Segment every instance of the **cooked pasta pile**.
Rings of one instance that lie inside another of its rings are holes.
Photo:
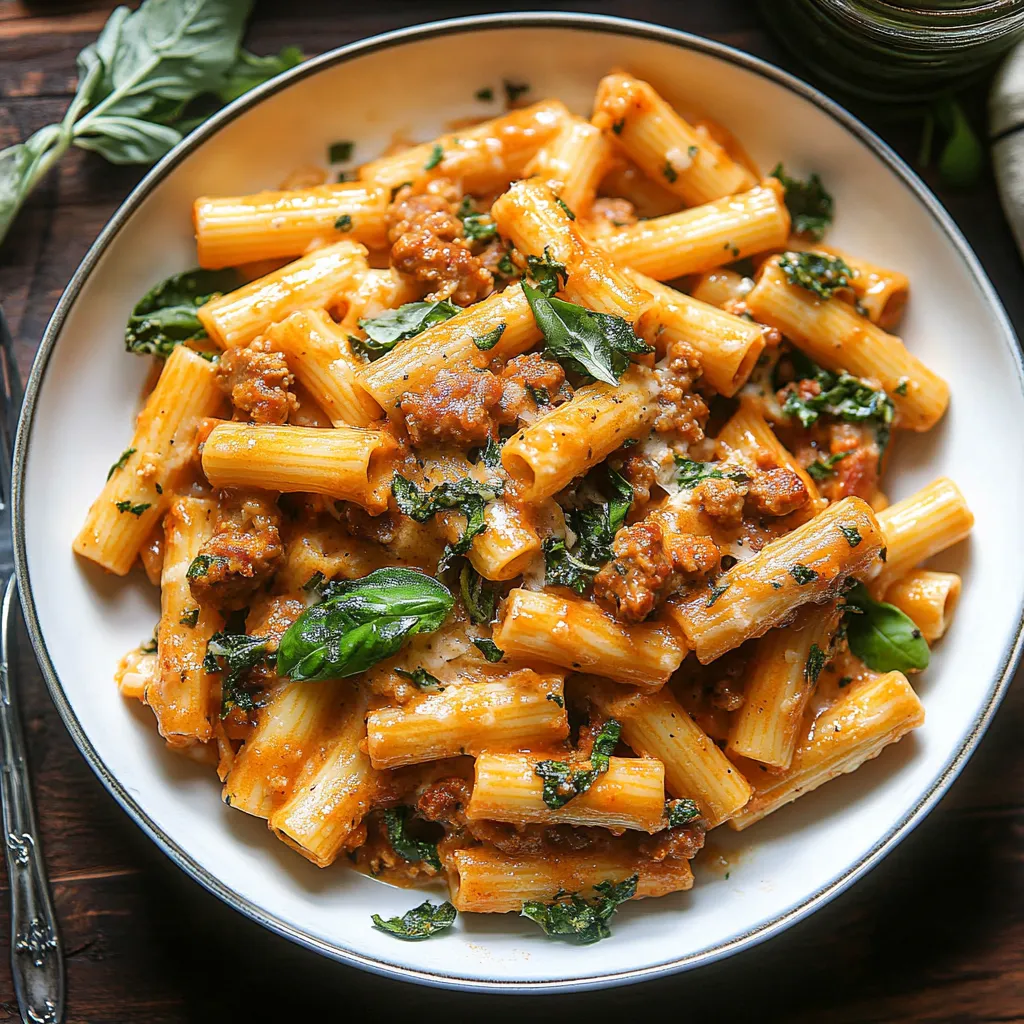
[[[929,430],[946,410],[949,388],[894,335],[909,291],[907,277],[821,243],[834,206],[820,179],[761,173],[719,125],[686,121],[646,83],[617,72],[601,80],[589,122],[551,99],[377,158],[333,184],[308,171],[275,192],[195,200],[199,268],[159,284],[138,303],[127,328],[128,349],[162,361],[129,445],[116,462],[73,547],[118,576],[140,564],[162,595],[155,642],[127,654],[116,674],[122,693],[148,704],[168,745],[215,762],[227,805],[264,820],[280,839],[322,868],[340,859],[399,885],[446,881],[451,899],[376,925],[402,938],[422,938],[451,925],[457,911],[522,912],[552,934],[583,943],[604,937],[619,902],[689,889],[706,831],[726,823],[741,830],[871,757],[925,721],[911,682],[948,626],[961,589],[959,576],[919,566],[969,533],[973,518],[956,486],[945,478],[890,506],[879,481],[902,430]]]

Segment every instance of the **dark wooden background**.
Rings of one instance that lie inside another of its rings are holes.
[[[757,949],[697,972],[629,988],[590,994],[526,998],[467,996],[385,981],[318,958],[260,929],[210,896],[173,866],[115,805],[75,749],[48,697],[26,644],[19,675],[43,839],[68,959],[68,1021],[119,1024],[255,1020],[280,1021],[468,1018],[559,1020],[641,1019],[660,1008],[679,1020],[834,1021],[1024,1021],[1024,687],[1014,686],[972,762],[931,817],[865,880],[801,925]],[[0,293],[26,370],[59,294],[100,229],[141,175],[75,150],[34,194],[0,253]],[[96,35],[113,3],[47,4],[0,0],[0,145],[9,145],[62,116],[75,84],[74,55]],[[352,4],[327,0],[257,3],[247,44],[260,53],[294,42],[311,54],[388,29],[442,17],[543,6],[385,0]],[[561,0],[564,9],[622,15],[688,29],[792,67],[744,0]],[[976,249],[1020,330],[1024,325],[1022,266],[1002,217],[992,180],[966,194],[952,193],[929,179]],[[0,1021],[18,1019],[10,980],[6,882],[0,883]],[[909,160],[916,154],[919,125],[874,113],[867,118]]]

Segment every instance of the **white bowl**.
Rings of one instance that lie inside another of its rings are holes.
[[[577,989],[637,980],[706,963],[758,942],[814,911],[876,864],[931,808],[970,755],[1003,694],[1019,651],[1024,585],[1024,465],[1015,438],[1024,419],[1023,373],[1012,330],[989,282],[953,222],[916,176],[871,132],[814,89],[760,61],[715,43],[649,25],[593,16],[531,15],[470,18],[393,33],[324,54],[232,105],[163,160],[136,189],[93,246],[57,307],[33,369],[17,444],[15,501],[18,571],[29,627],[55,703],[87,761],[122,806],[170,857],[213,893],[267,927],[339,960],[405,979],[469,989]],[[450,932],[424,943],[404,943],[372,929],[369,914],[397,915],[415,904],[417,896],[340,868],[320,872],[272,838],[262,822],[224,807],[212,772],[165,750],[149,711],[119,697],[111,675],[120,655],[150,634],[158,613],[157,594],[140,576],[112,579],[72,556],[71,542],[112,461],[125,446],[149,362],[124,354],[121,337],[131,306],[154,282],[195,263],[189,208],[198,194],[235,194],[274,185],[297,165],[322,162],[330,141],[355,138],[359,160],[378,154],[396,132],[426,140],[453,119],[490,112],[473,94],[506,78],[530,82],[533,97],[557,96],[585,114],[598,79],[613,67],[627,67],[654,81],[667,97],[729,126],[764,169],[781,159],[795,172],[819,171],[836,198],[838,216],[829,241],[910,275],[914,290],[903,333],[910,347],[952,384],[952,407],[940,427],[928,436],[900,435],[888,485],[896,499],[943,473],[957,479],[978,519],[974,538],[942,562],[965,574],[961,607],[919,688],[928,713],[925,727],[855,773],[824,787],[741,835],[719,828],[708,844],[729,861],[728,873],[700,868],[693,892],[625,906],[615,918],[614,937],[586,950],[545,939],[533,923],[511,916],[462,916]]]

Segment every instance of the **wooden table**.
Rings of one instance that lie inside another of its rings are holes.
[[[866,879],[803,924],[754,950],[707,969],[643,986],[571,997],[504,998],[459,995],[387,982],[319,958],[264,931],[229,909],[183,875],[131,823],[97,781],[66,735],[27,649],[22,656],[20,680],[43,837],[68,961],[68,1021],[114,1024],[250,1020],[441,1019],[441,1015],[554,1021],[636,1019],[661,1006],[680,1019],[783,1021],[1004,1021],[1024,1019],[1024,710],[1024,687],[1013,688],[975,757],[932,816]],[[88,246],[141,175],[74,150],[32,198],[0,254],[0,291],[26,372],[51,310]],[[62,115],[75,82],[74,55],[96,36],[112,3],[34,4],[0,1],[0,144],[9,145]],[[376,0],[371,4],[337,4],[331,0],[294,0],[257,6],[247,43],[258,53],[296,42],[310,54],[388,29],[436,18],[506,9],[502,4]],[[743,0],[614,0],[564,3],[566,9],[630,16],[707,35],[787,66],[787,61]],[[1021,266],[990,179],[967,195],[936,189],[982,259],[1019,329],[1024,326]],[[8,968],[7,893],[0,893],[0,1021],[18,1019]],[[915,155],[917,129],[873,117],[874,126],[909,160]]]

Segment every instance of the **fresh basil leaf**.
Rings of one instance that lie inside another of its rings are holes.
[[[199,554],[191,562],[186,572],[186,579],[190,581],[194,579],[206,577],[209,573],[211,566],[227,563],[227,559],[222,556],[213,556],[206,554]]]
[[[435,632],[443,623],[454,604],[454,597],[441,582],[420,572],[402,568],[377,569],[364,578],[327,584],[319,603],[305,610],[285,633],[280,644],[277,661],[278,675],[297,681],[319,681],[356,675],[397,652],[414,634]]]
[[[432,148],[430,155],[427,161],[423,166],[423,170],[431,170],[435,168],[442,162],[444,155],[443,146],[439,143],[435,143]]]
[[[826,300],[831,298],[837,290],[848,287],[855,275],[849,266],[840,258],[821,253],[807,251],[801,252],[789,251],[783,253],[779,259],[779,266],[790,283],[801,287],[812,292],[822,299]]]
[[[90,124],[90,132],[77,135],[75,141],[77,147],[95,152],[111,163],[118,165],[127,164],[151,164],[159,160],[182,140],[183,136],[177,129],[140,118],[110,115],[94,118]]]
[[[568,551],[564,538],[552,536],[543,540],[542,549],[545,560],[545,585],[565,586],[582,595],[591,584],[594,577],[601,568],[599,564],[585,562]]]
[[[141,298],[134,308],[125,330],[126,349],[133,353],[168,357],[176,345],[184,341],[205,337],[206,333],[196,313],[197,309],[212,298],[237,287],[240,282],[236,270],[230,269],[214,271],[198,269],[174,275],[154,287]]]
[[[390,845],[396,854],[411,863],[425,862],[440,872],[441,866],[436,843],[414,839],[407,834],[406,825],[413,812],[413,808],[406,806],[400,806],[382,811]]]
[[[805,667],[805,680],[813,685],[817,682],[819,675],[825,664],[826,660],[826,653],[816,643],[812,643],[808,654],[808,658]]]
[[[496,597],[494,590],[489,581],[479,574],[467,559],[463,564],[460,574],[460,591],[463,602],[472,622],[479,624],[489,623],[494,620]]]
[[[929,665],[930,655],[928,645],[920,631],[906,614],[891,604],[873,600],[863,583],[858,582],[845,595],[846,609],[844,623],[850,650],[870,668],[878,672],[899,671],[905,673],[924,670]]]
[[[538,327],[545,337],[547,354],[560,362],[565,368],[616,386],[630,364],[629,355],[653,352],[652,348],[637,338],[631,325],[621,317],[590,311],[581,306],[555,298],[548,298],[524,281],[523,287]]]
[[[800,563],[796,563],[789,568],[789,572],[799,585],[803,586],[812,582],[818,578],[818,573],[814,570]]]
[[[770,174],[782,183],[784,191],[784,200],[792,219],[792,229],[795,234],[804,235],[815,241],[820,241],[833,220],[834,212],[833,198],[825,189],[818,174],[812,173],[807,182],[788,176],[785,172],[783,164],[779,163]]]
[[[492,639],[483,638],[485,639],[477,639],[472,642],[481,652],[489,663],[497,663],[503,659],[505,652],[499,648],[497,646]]]
[[[482,463],[485,467],[495,469],[501,467],[501,443],[492,437],[488,437],[486,444],[482,449],[478,449],[478,461]]]
[[[360,346],[373,357],[389,351],[400,341],[415,336],[431,327],[448,319],[460,312],[461,308],[446,300],[417,302],[407,303],[393,310],[386,311],[377,317],[359,319],[359,326],[366,332],[367,338],[360,340]]]
[[[420,941],[447,929],[454,923],[457,915],[455,908],[449,901],[435,906],[428,900],[400,917],[396,917],[385,920],[376,914],[370,916],[375,927],[398,938],[411,941]]]
[[[588,901],[576,894],[570,894],[547,904],[540,901],[525,901],[520,914],[536,922],[548,936],[563,939],[581,945],[594,943],[611,935],[608,923],[619,905],[635,896],[638,883],[638,873],[619,883],[608,881],[597,883],[593,888],[599,894],[592,900]]]
[[[700,817],[700,812],[698,806],[692,799],[684,798],[666,801],[665,813],[669,829],[686,825]]]

